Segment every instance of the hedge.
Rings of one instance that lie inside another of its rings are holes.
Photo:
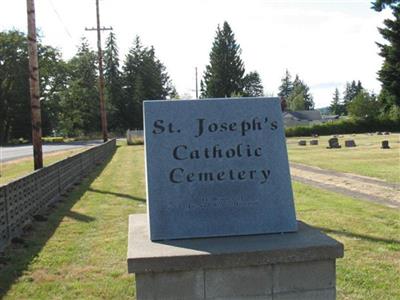
[[[304,136],[310,136],[314,134],[322,135],[345,134],[362,133],[382,131],[396,132],[400,132],[400,120],[370,119],[368,120],[343,120],[330,122],[322,124],[317,124],[310,126],[301,126],[286,128],[285,132],[287,137]]]

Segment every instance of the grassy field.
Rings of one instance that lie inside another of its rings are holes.
[[[143,158],[143,146],[119,146],[115,155],[108,165],[89,178],[68,197],[51,210],[47,222],[36,222],[25,237],[26,245],[13,245],[0,260],[0,288],[0,298],[9,299],[135,299],[134,276],[127,274],[126,260],[128,215],[145,211],[145,200]],[[398,210],[355,200],[295,183],[294,188],[298,218],[322,229],[345,245],[345,258],[337,261],[337,277],[338,299],[400,299],[400,220]]]
[[[0,163],[0,185],[3,185],[9,182],[25,175],[33,171],[34,169],[33,162],[33,158],[22,158],[15,161],[4,163]],[[84,147],[79,149],[68,150],[60,152],[44,154],[43,161],[44,166],[47,166],[58,161],[83,151]]]
[[[379,178],[391,183],[400,183],[400,134],[393,134],[386,136],[377,136],[379,135],[368,136],[365,134],[359,134],[355,135],[346,135],[338,139],[343,148],[339,149],[325,149],[328,145],[328,139],[332,136],[322,136],[318,138],[319,142],[319,146],[310,146],[308,141],[313,139],[309,137],[301,138],[299,137],[287,139],[289,157],[290,161],[316,166],[321,168],[345,172],[355,173],[361,175]],[[353,148],[344,148],[344,141],[349,139],[355,140],[357,147]],[[381,140],[389,140],[391,149],[380,149]],[[307,146],[298,146],[297,142],[302,139],[307,140]]]

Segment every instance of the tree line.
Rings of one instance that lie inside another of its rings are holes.
[[[82,40],[75,55],[67,61],[63,60],[60,51],[50,46],[39,43],[38,48],[40,85],[41,95],[42,125],[43,135],[81,136],[94,134],[100,131],[100,123],[98,83],[97,54],[90,48],[86,38]],[[165,67],[156,56],[154,47],[147,47],[142,44],[139,37],[135,39],[121,66],[115,34],[111,33],[107,39],[104,54],[104,61],[106,108],[108,113],[109,130],[113,131],[122,132],[129,128],[142,128],[142,100],[147,99],[166,99],[170,97],[174,97],[176,93]],[[19,138],[30,139],[31,132],[29,84],[27,44],[26,34],[18,31],[13,30],[5,32],[0,32],[0,143],[6,143],[12,139]]]
[[[63,59],[59,50],[48,45],[39,44],[39,71],[40,79],[43,135],[82,136],[100,132],[100,120],[98,98],[98,84],[97,55],[83,38],[75,55],[67,61]],[[107,38],[104,53],[104,62],[106,106],[110,131],[122,132],[129,128],[143,128],[142,100],[179,98],[164,64],[158,59],[154,48],[143,45],[139,37],[135,39],[124,60],[120,61],[119,51],[115,34],[111,33]],[[341,98],[336,88],[331,105],[331,112],[335,114],[356,116],[360,118],[371,117],[381,117],[400,118],[400,18],[400,0],[376,0],[373,8],[378,11],[388,6],[392,11],[395,18],[384,20],[385,27],[378,30],[387,41],[387,44],[378,44],[384,63],[377,77],[382,83],[382,92],[378,95],[372,94],[362,87],[361,82],[348,82]],[[0,143],[7,143],[10,139],[21,138],[30,139],[31,133],[27,43],[25,34],[15,30],[0,32]],[[201,98],[264,96],[264,89],[259,73],[255,70],[247,73],[241,55],[241,49],[229,24],[225,22],[217,28],[207,64],[201,82]],[[297,74],[293,80],[291,75],[287,69],[280,85],[278,95],[284,99],[284,107],[288,110],[308,110],[314,108],[314,102],[308,86]]]

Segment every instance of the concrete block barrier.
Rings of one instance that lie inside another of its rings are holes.
[[[4,249],[13,238],[18,236],[22,233],[24,226],[31,222],[34,216],[38,214],[50,204],[58,199],[60,195],[64,194],[75,184],[80,182],[82,178],[88,175],[94,170],[96,166],[101,164],[111,157],[116,148],[116,140],[114,139],[103,144],[96,146],[85,151],[50,165],[0,187],[0,252]]]

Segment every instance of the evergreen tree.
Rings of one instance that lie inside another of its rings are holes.
[[[282,79],[281,81],[281,85],[279,88],[278,96],[287,99],[293,90],[293,83],[291,80],[291,76],[288,70],[286,70],[285,75]]]
[[[243,82],[243,96],[248,97],[256,97],[263,96],[264,94],[263,86],[261,80],[259,73],[256,71],[252,72],[251,72],[244,77]]]
[[[382,84],[382,92],[381,99],[385,111],[389,111],[393,105],[400,106],[400,30],[400,1],[376,1],[375,5],[375,9],[380,10],[384,7],[385,4],[389,4],[393,12],[394,19],[388,19],[384,20],[385,28],[379,28],[378,30],[388,43],[384,44],[377,43],[380,49],[380,54],[384,59],[381,69],[378,73],[378,78]]]
[[[61,130],[64,135],[75,136],[92,133],[99,132],[100,128],[99,95],[98,90],[97,69],[96,65],[97,59],[97,55],[90,49],[86,39],[83,39],[77,53],[68,63],[69,74],[68,89],[64,90],[62,94],[60,103],[62,112],[60,123]]]
[[[203,88],[202,97],[230,97],[234,94],[242,94],[243,90],[243,78],[245,71],[244,64],[240,57],[241,52],[240,45],[236,42],[235,37],[228,23],[225,21],[222,28],[218,25],[217,31],[210,54],[210,64],[206,66],[206,70],[203,77]]]
[[[333,114],[337,115],[341,115],[343,111],[343,107],[340,102],[340,94],[338,88],[336,88],[334,94],[333,93],[333,98],[330,107],[330,112]]]
[[[116,130],[123,131],[128,125],[124,123],[126,118],[125,113],[126,108],[125,106],[122,85],[119,58],[119,54],[115,34],[111,32],[106,41],[106,45],[104,53],[104,64],[105,86],[106,103],[109,128],[112,130]]]
[[[356,82],[354,79],[352,82],[346,82],[345,90],[343,96],[343,106],[344,114],[347,115],[348,113],[347,108],[348,106],[355,97],[362,91],[363,91],[363,87],[360,81]]]
[[[125,121],[126,126],[131,129],[138,128],[143,128],[143,119],[142,106],[143,100],[148,100],[167,99],[174,90],[165,67],[156,57],[154,47],[148,48],[142,45],[139,37],[136,37],[134,44],[127,54],[123,68],[122,80],[124,85]]]
[[[314,103],[312,95],[311,95],[309,87],[300,79],[298,75],[296,75],[295,79],[292,84],[292,89],[287,99],[287,104],[290,110],[310,110],[314,108]],[[289,76],[285,76],[285,82],[287,82],[286,78]],[[286,75],[290,75],[287,71]]]
[[[394,8],[400,4],[400,0],[374,0],[376,1],[372,2],[373,6],[371,7],[377,11],[381,11],[387,6]]]
[[[126,57],[125,62],[123,68],[123,76],[124,90],[125,100],[124,98],[125,106],[125,110],[124,119],[127,127],[131,129],[140,128],[139,121],[135,119],[140,113],[140,101],[143,101],[144,99],[143,83],[140,72],[140,68],[143,62],[144,50],[139,37],[137,36],[132,47]]]

